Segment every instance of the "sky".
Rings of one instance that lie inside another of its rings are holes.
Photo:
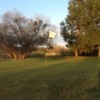
[[[56,25],[59,29],[59,24],[63,19],[64,21],[64,19],[68,13],[68,8],[67,10],[69,0],[0,0],[0,16],[4,14],[5,12],[10,11],[17,10],[23,14],[25,16],[31,18],[29,17],[34,17],[36,15],[41,15],[45,16],[49,19],[51,23]],[[63,40],[59,34],[58,34],[55,40],[56,40],[57,43],[62,45],[64,44]]]

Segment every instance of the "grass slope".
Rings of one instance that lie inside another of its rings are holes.
[[[83,57],[77,58],[70,57],[68,58],[48,58],[47,62],[47,66],[45,68],[45,59],[43,58],[38,58],[28,59],[21,61],[8,60],[4,61],[0,61],[0,100],[100,100],[100,95],[99,97],[100,91],[100,58],[81,58]]]

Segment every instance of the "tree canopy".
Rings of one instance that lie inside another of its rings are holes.
[[[27,18],[18,12],[14,12],[8,11],[10,12],[7,12],[1,17],[0,22],[0,48],[7,53],[7,55],[14,57],[16,59],[23,59],[25,57],[26,53],[30,52],[35,49],[38,45],[43,45],[47,43],[48,43],[48,34],[49,30],[50,30],[54,29],[51,27],[54,26],[50,24],[48,20],[45,19],[47,18],[39,17],[39,16],[33,19],[31,18]]]
[[[69,44],[70,48],[74,48],[75,52],[76,50],[76,55],[77,57],[78,53],[86,52],[90,52],[94,50],[95,48],[96,50],[96,46],[99,47],[100,43],[100,5],[99,0],[70,0],[68,10],[69,10],[69,14],[66,17],[64,21],[62,21],[60,25],[61,25],[61,35],[64,39]]]

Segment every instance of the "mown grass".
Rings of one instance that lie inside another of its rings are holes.
[[[100,58],[86,58],[82,57],[76,58],[72,57],[52,58],[48,58],[47,61],[47,66],[45,66],[45,58],[41,58],[43,57],[39,58],[35,58],[18,61],[10,60],[1,60],[0,63],[0,100],[100,100],[100,95],[99,97],[100,91]]]

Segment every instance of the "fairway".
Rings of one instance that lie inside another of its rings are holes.
[[[100,58],[93,57],[89,58],[81,57],[60,57],[62,58],[51,57],[47,59],[47,66],[45,66],[45,58],[42,57],[38,58],[37,57],[35,58],[28,59],[22,60],[16,60],[18,61],[12,60],[0,60],[0,100],[100,100],[100,95],[99,97],[100,91]]]

